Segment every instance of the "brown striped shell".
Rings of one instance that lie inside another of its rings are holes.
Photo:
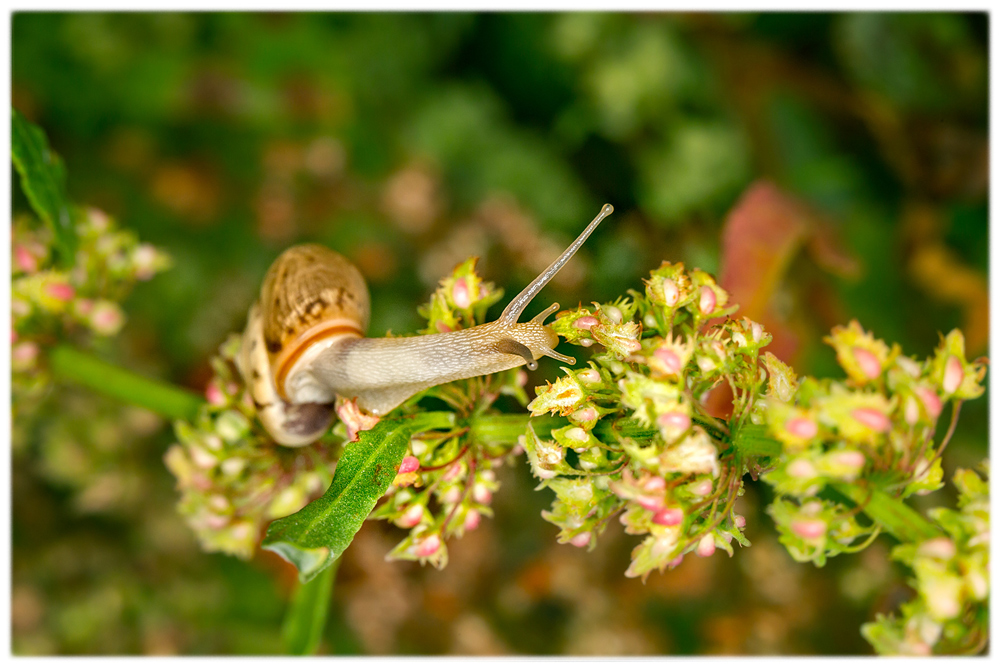
[[[284,377],[304,350],[315,341],[337,335],[363,336],[367,329],[370,313],[369,294],[364,279],[356,267],[340,254],[317,244],[302,244],[288,249],[277,258],[265,276],[261,291],[260,303],[263,326],[263,337],[275,383],[280,394],[284,395]]]

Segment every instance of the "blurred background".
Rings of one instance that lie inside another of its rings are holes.
[[[857,317],[865,328],[921,358],[954,326],[964,330],[970,359],[988,352],[988,249],[987,16],[983,14],[186,14],[16,13],[13,18],[13,105],[45,130],[67,165],[72,199],[104,210],[175,258],[174,268],[137,288],[126,304],[129,323],[104,357],[201,392],[211,373],[208,360],[230,331],[240,331],[267,265],[285,246],[308,239],[334,247],[357,263],[372,288],[372,335],[418,329],[417,307],[456,263],[477,254],[483,275],[516,294],[609,201],[617,209],[542,298],[568,305],[620,296],[666,258],[717,273],[747,314],[775,333],[774,350],[802,374],[842,375],[821,338],[831,327]],[[344,557],[321,650],[341,654],[870,654],[858,627],[908,598],[904,574],[888,561],[889,539],[818,569],[790,560],[763,511],[769,491],[751,482],[741,504],[752,546],[729,557],[687,558],[678,569],[641,582],[623,577],[635,541],[613,524],[592,554],[555,542],[556,529],[538,515],[552,501],[521,464],[504,472],[493,519],[450,546],[451,562],[443,571],[383,559],[404,533],[380,522],[368,522]],[[260,553],[248,562],[201,551],[173,508],[177,498],[161,456],[173,439],[170,425],[156,416],[65,386],[44,419],[14,426],[12,644],[15,654],[245,654],[281,652],[280,625],[295,573],[274,554]],[[969,402],[945,459],[946,477],[987,454],[987,399]],[[529,387],[559,372],[543,363]],[[14,212],[28,208],[15,184]],[[940,504],[948,489],[921,500]]]

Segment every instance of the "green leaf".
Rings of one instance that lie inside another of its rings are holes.
[[[319,575],[307,583],[300,584],[294,594],[282,626],[282,638],[288,653],[294,655],[311,655],[315,654],[320,642],[325,625],[339,559]]]
[[[941,531],[912,507],[880,490],[872,488],[865,488],[857,483],[836,482],[828,486],[861,507],[865,514],[877,523],[886,531],[902,542],[920,542],[941,536]]]
[[[35,212],[53,230],[57,260],[60,266],[67,268],[74,264],[77,241],[65,188],[65,169],[59,157],[50,149],[44,132],[24,118],[16,109],[12,109],[12,159],[21,179],[21,186]]]
[[[331,485],[323,496],[296,513],[272,522],[261,546],[280,555],[298,568],[301,581],[308,582],[339,558],[394,478],[412,435],[423,431],[450,428],[454,423],[454,414],[445,412],[431,412],[403,418],[383,419],[373,429],[361,432],[359,441],[348,446],[339,462]]]
[[[768,435],[767,427],[763,425],[747,424],[735,431],[733,435],[733,443],[739,455],[746,459],[754,457],[775,457],[780,455],[782,450],[781,443],[774,438]]]

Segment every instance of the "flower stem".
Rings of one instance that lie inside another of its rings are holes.
[[[205,401],[197,394],[165,382],[144,377],[100,359],[66,344],[57,344],[49,354],[49,362],[52,373],[58,378],[70,381],[121,401],[146,408],[168,418],[192,421],[197,417],[199,408]]]
[[[339,558],[313,579],[306,583],[298,584],[288,608],[282,627],[282,638],[288,653],[294,655],[314,655],[319,647],[326,622],[337,570],[340,562]]]

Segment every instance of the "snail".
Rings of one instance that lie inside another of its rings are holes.
[[[323,246],[308,244],[294,246],[281,253],[265,275],[258,301],[251,307],[237,363],[256,405],[262,425],[277,443],[296,447],[314,442],[330,427],[335,415],[334,404],[337,396],[356,400],[359,409],[381,417],[421,390],[446,382],[494,373],[524,365],[534,371],[539,357],[546,356],[571,364],[576,360],[556,352],[557,334],[543,321],[560,307],[554,303],[526,323],[517,322],[527,305],[578,250],[601,221],[614,211],[608,203],[570,246],[506,306],[498,320],[469,328],[443,333],[406,337],[364,338],[370,315],[368,290],[361,274],[345,257]]]

